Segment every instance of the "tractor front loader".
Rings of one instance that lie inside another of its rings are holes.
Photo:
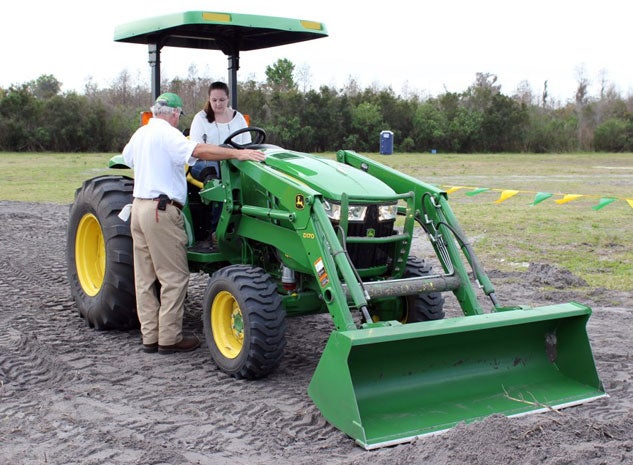
[[[222,161],[219,175],[195,179],[189,174],[189,195],[183,210],[189,240],[188,255],[190,269],[210,274],[202,307],[203,332],[212,358],[222,371],[237,378],[256,379],[270,374],[283,360],[287,317],[329,312],[334,326],[307,391],[326,419],[368,449],[409,441],[493,414],[520,415],[587,402],[606,395],[597,374],[586,330],[591,308],[574,302],[543,307],[503,306],[452,211],[444,191],[347,149],[338,152],[335,160],[267,144],[265,131],[253,126],[253,147],[266,153],[265,163]],[[130,328],[135,323],[132,248],[129,226],[117,215],[131,199],[133,179],[125,176],[105,176],[85,181],[71,206],[68,239],[69,281],[81,315],[97,329]],[[129,41],[170,43],[159,35],[215,37],[225,30],[238,45],[238,31],[255,36],[265,27],[283,31],[281,43],[290,43],[291,25],[264,17],[189,12],[181,18],[171,17],[129,28]],[[428,239],[436,257],[416,257],[411,250],[417,232],[422,230]],[[464,315],[445,319],[444,294],[452,292]],[[218,224],[210,224],[214,204],[222,207]],[[111,168],[125,168],[119,155],[111,161]]]
[[[220,232],[225,241],[241,244],[234,254],[249,255],[244,261],[265,269],[280,289],[283,304],[289,309],[312,312],[326,306],[335,325],[307,392],[327,419],[367,449],[410,440],[418,436],[445,430],[460,422],[476,420],[495,413],[515,415],[581,403],[605,395],[595,368],[585,328],[591,309],[575,303],[535,308],[503,307],[497,302],[491,282],[478,262],[448,204],[445,193],[351,151],[340,151],[334,161],[271,147],[264,164],[235,164],[234,186],[228,186],[245,204],[224,205],[232,210]],[[437,274],[423,260],[410,254],[416,223],[428,234],[442,268]],[[442,292],[453,292],[465,316],[444,319]],[[486,313],[481,307],[463,261],[469,264],[484,293],[491,297],[491,309]],[[213,318],[214,300],[208,299],[203,309]],[[396,217],[402,217],[403,228],[395,228]]]

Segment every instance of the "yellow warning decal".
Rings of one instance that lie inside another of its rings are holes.
[[[314,263],[315,270],[319,281],[321,286],[324,287],[329,283],[329,278],[323,262],[322,257],[319,257]]]

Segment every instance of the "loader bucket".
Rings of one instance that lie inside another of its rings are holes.
[[[331,334],[310,384],[308,393],[328,421],[353,438],[367,450],[409,441],[417,437],[446,430],[461,422],[472,422],[493,414],[515,416],[583,403],[606,395],[597,374],[585,326],[592,309],[576,303],[500,312],[403,325],[396,324],[355,330],[335,331]]]

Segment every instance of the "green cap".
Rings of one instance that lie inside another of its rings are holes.
[[[169,93],[164,93],[159,96],[156,100],[156,104],[163,106],[167,106],[173,108],[182,108],[183,104],[181,98],[176,94],[167,92]]]

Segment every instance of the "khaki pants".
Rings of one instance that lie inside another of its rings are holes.
[[[138,315],[144,344],[157,343],[162,346],[172,345],[182,341],[182,325],[185,299],[189,280],[189,272],[186,253],[187,237],[184,228],[184,219],[181,211],[173,205],[168,205],[164,211],[157,210],[158,201],[145,199],[134,199],[131,220],[131,230],[133,242],[136,298]],[[157,294],[156,281],[160,282],[160,298]]]

